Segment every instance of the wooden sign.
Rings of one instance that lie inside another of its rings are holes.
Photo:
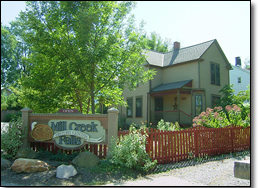
[[[41,125],[36,125],[33,129],[31,133],[32,138],[33,138],[37,141],[44,141],[52,139],[53,135],[53,130],[48,125],[40,124]]]
[[[81,113],[76,109],[61,109],[57,112],[60,113]]]
[[[58,148],[59,147],[68,149],[77,148],[81,146],[87,142],[97,143],[104,142],[106,133],[105,129],[101,126],[101,124],[99,120],[63,120],[53,119],[48,122],[48,126],[52,129],[53,133],[52,141],[53,139]]]

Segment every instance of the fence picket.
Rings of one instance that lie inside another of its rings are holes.
[[[224,128],[213,128],[197,127],[184,130],[180,131],[162,131],[152,128],[150,130],[150,134],[148,128],[146,131],[148,135],[146,143],[146,151],[149,155],[152,160],[157,160],[159,164],[174,162],[176,162],[187,159],[190,151],[196,157],[201,157],[207,155],[209,156],[218,154],[222,154],[231,152],[235,152],[251,148],[250,147],[250,127],[244,128],[236,126],[232,126]],[[54,143],[40,142],[31,142],[30,147],[35,151],[39,151],[40,147],[55,154],[57,154],[59,150],[66,153],[71,154],[73,153],[72,150],[64,150],[57,147]],[[88,150],[96,155],[101,158],[105,158],[107,155],[107,145],[97,144],[87,144],[82,148],[73,151],[78,152]],[[129,134],[129,131],[118,131],[118,135],[124,135]]]

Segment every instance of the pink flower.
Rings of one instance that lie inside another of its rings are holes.
[[[233,110],[237,112],[237,111],[241,111],[240,107],[235,104],[233,104]]]
[[[228,111],[232,110],[232,107],[229,105],[228,105],[224,108],[226,108],[226,111]]]
[[[220,105],[219,107],[215,107],[214,110],[219,111],[221,111],[223,109]]]
[[[211,113],[212,111],[213,113],[213,109],[209,108],[207,108],[206,111],[207,112]]]
[[[220,113],[215,112],[214,114],[214,118],[217,118],[219,114]]]

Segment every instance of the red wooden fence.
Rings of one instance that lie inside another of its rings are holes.
[[[176,162],[187,159],[189,157],[200,157],[223,154],[233,152],[245,150],[250,148],[250,127],[246,128],[238,127],[214,128],[207,128],[199,126],[199,127],[192,128],[179,131],[162,131],[151,128],[151,131],[147,140],[149,147],[146,151],[149,153],[152,160],[157,160],[159,164],[167,163]]]
[[[196,127],[179,131],[162,131],[155,129],[151,128],[149,133],[149,129],[146,130],[149,136],[147,138],[146,151],[149,155],[152,160],[157,160],[159,164],[167,163],[176,162],[187,159],[189,157],[200,157],[223,154],[231,152],[241,151],[250,148],[250,127],[245,128],[239,127],[211,128],[207,128],[199,126]],[[105,158],[107,155],[107,145],[97,144],[87,144],[82,148],[74,151],[77,152],[87,150],[95,154],[100,158]],[[37,151],[41,148],[56,154],[59,150],[68,154],[72,154],[73,150],[65,150],[57,148],[53,143],[39,142],[31,142],[31,146],[33,150]],[[124,135],[129,134],[129,131],[118,131],[118,135]]]
[[[81,148],[76,150],[69,150],[61,149],[54,145],[54,143],[38,142],[31,142],[31,148],[36,151],[38,151],[41,149],[49,151],[53,153],[53,154],[57,154],[59,150],[60,151],[69,155],[73,153],[74,152],[81,152],[85,150],[87,150],[93,153],[98,156],[98,157],[102,159],[102,158],[106,158],[107,154],[107,145],[101,144],[88,144]]]

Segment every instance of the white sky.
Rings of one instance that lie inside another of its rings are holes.
[[[178,41],[181,43],[181,47],[185,47],[193,45],[214,39],[218,41],[227,58],[231,64],[235,65],[235,57],[240,56],[243,63],[245,59],[250,59],[250,1],[179,1],[138,1],[136,7],[132,12],[135,16],[137,26],[143,19],[146,23],[145,28],[147,35],[154,31],[160,35],[164,41],[166,38],[171,39],[171,42]],[[6,25],[16,17],[21,10],[25,10],[25,1],[1,1],[1,22]]]

